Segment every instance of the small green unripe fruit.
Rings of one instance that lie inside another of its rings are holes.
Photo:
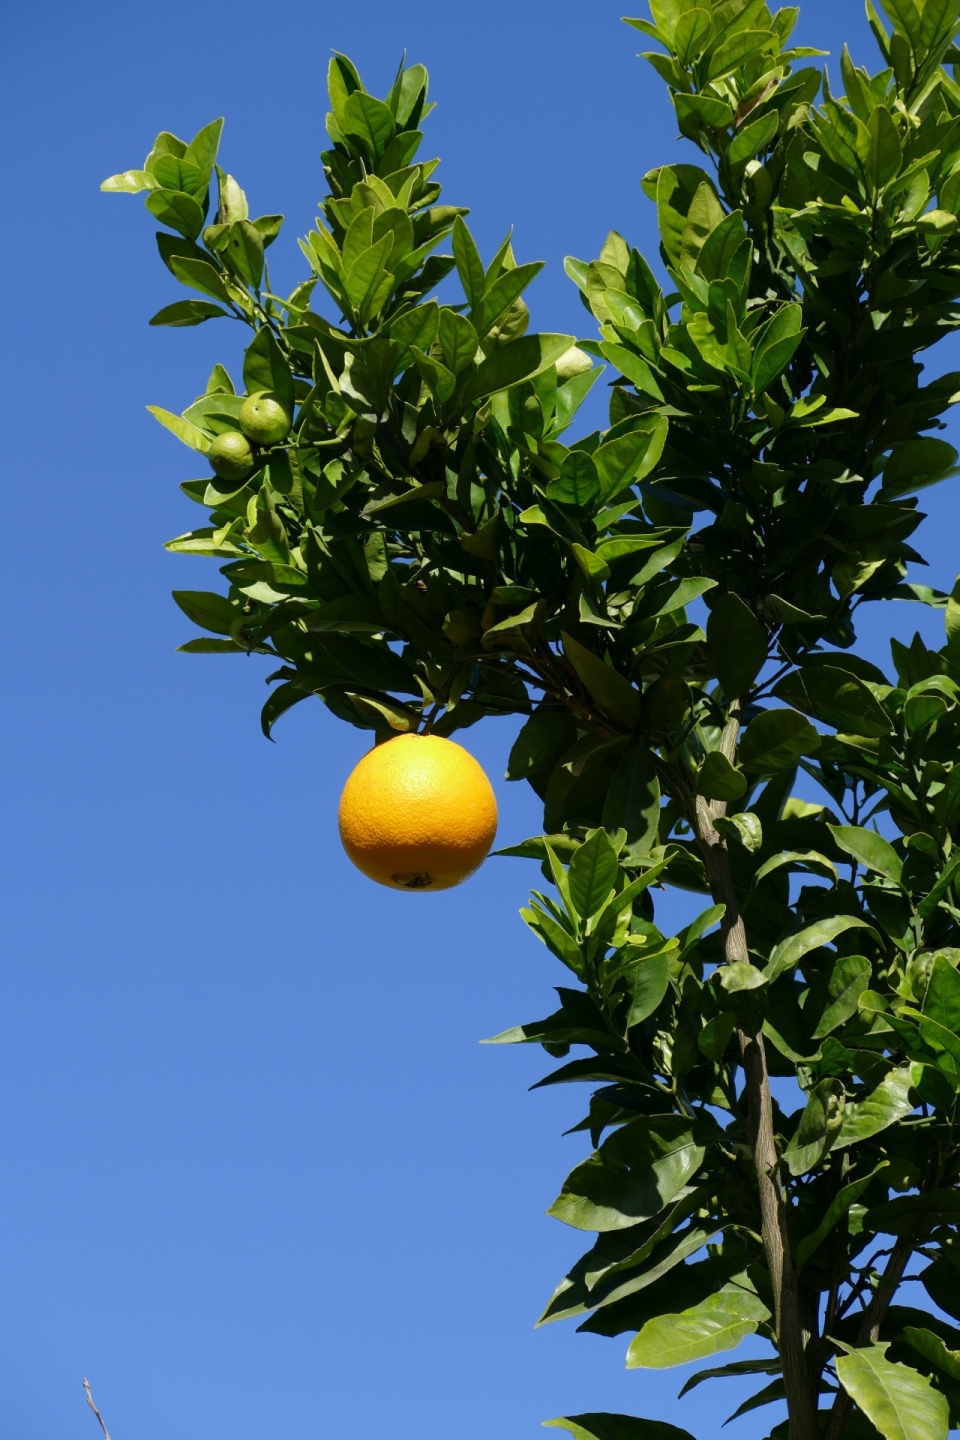
[[[277,395],[266,391],[253,394],[245,400],[239,411],[239,423],[244,434],[253,442],[262,446],[276,445],[286,437],[290,429],[292,417],[289,409]]]
[[[557,378],[561,383],[592,368],[593,363],[591,357],[576,346],[572,346],[556,361]]]
[[[243,435],[236,431],[228,431],[214,438],[208,453],[208,460],[214,472],[219,478],[231,481],[240,481],[245,479],[254,469],[254,459],[249,442]]]

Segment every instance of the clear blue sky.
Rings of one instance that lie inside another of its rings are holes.
[[[234,330],[150,331],[146,319],[179,292],[158,258],[141,200],[98,194],[103,176],[140,163],[161,127],[188,137],[213,116],[227,116],[222,156],[261,212],[286,213],[275,278],[291,286],[303,268],[295,237],[309,229],[321,191],[325,68],[331,47],[351,54],[372,90],[387,88],[402,50],[429,67],[438,108],[427,124],[450,202],[472,206],[474,231],[487,254],[513,224],[518,257],[550,262],[531,294],[536,325],[584,333],[589,321],[561,267],[565,252],[592,258],[612,226],[655,253],[651,212],[637,177],[679,153],[664,93],[610,0],[489,0],[484,4],[172,0],[166,4],[52,1],[7,12],[1,93],[6,175],[2,373],[6,601],[2,795],[4,965],[0,993],[0,1436],[12,1440],[95,1440],[79,1384],[88,1375],[116,1440],[535,1439],[542,1418],[600,1408],[667,1417],[709,1440],[745,1392],[705,1385],[677,1407],[680,1372],[625,1372],[626,1341],[579,1335],[562,1323],[534,1333],[533,1320],[578,1250],[579,1237],[542,1214],[585,1144],[559,1135],[583,1113],[573,1089],[526,1094],[545,1067],[542,1052],[480,1048],[478,1038],[547,1013],[560,972],[515,915],[536,870],[521,861],[492,860],[469,886],[441,895],[400,895],[376,888],[349,867],[336,840],[336,798],[367,740],[311,702],[281,721],[272,746],[258,732],[265,670],[259,661],[175,655],[191,628],[169,599],[170,588],[215,585],[213,563],[166,556],[160,542],[194,522],[176,482],[193,477],[182,451],[145,413],[147,402],[179,410],[201,390],[214,360],[239,370]],[[512,726],[490,722],[463,737],[496,782],[506,843],[540,828],[533,793],[501,782]],[[958,564],[956,503],[947,487],[928,496],[924,578],[949,589]],[[845,36],[874,64],[856,0],[807,0],[800,35],[837,53]],[[871,623],[907,637],[923,616],[891,605]],[[753,1415],[724,1433],[752,1440],[768,1428]]]

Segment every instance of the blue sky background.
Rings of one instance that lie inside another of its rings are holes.
[[[161,127],[188,137],[217,114],[228,117],[221,155],[260,213],[285,212],[285,234],[271,252],[275,281],[290,287],[305,268],[296,246],[321,196],[325,69],[331,47],[350,53],[373,91],[386,90],[402,50],[429,66],[436,101],[424,153],[442,155],[446,200],[472,206],[472,229],[487,256],[513,224],[517,257],[550,262],[530,295],[537,327],[593,333],[561,263],[565,252],[591,259],[612,226],[655,255],[653,211],[636,182],[645,170],[680,154],[665,94],[609,0],[491,0],[478,4],[179,0],[164,4],[50,1],[8,11],[0,93],[5,148],[4,305],[0,384],[5,479],[6,699],[1,711],[5,963],[0,981],[0,1433],[21,1440],[93,1440],[80,1382],[87,1374],[116,1440],[302,1440],[339,1435],[354,1440],[533,1440],[543,1418],[601,1408],[669,1418],[710,1440],[747,1390],[713,1384],[676,1406],[680,1372],[625,1372],[626,1343],[531,1324],[580,1247],[580,1237],[542,1215],[585,1143],[559,1134],[583,1113],[572,1089],[526,1094],[545,1069],[542,1052],[480,1048],[478,1038],[548,1012],[560,971],[515,915],[537,873],[527,862],[493,859],[469,885],[446,894],[401,896],[372,886],[347,864],[336,838],[337,795],[368,741],[311,702],[281,721],[272,746],[258,732],[266,669],[259,661],[174,654],[192,630],[168,597],[171,588],[215,585],[214,565],[166,555],[160,543],[196,521],[176,483],[194,476],[184,452],[144,411],[148,402],[179,410],[202,390],[214,360],[239,372],[239,331],[150,331],[146,319],[180,294],[158,258],[141,200],[98,194],[103,176],[140,163]],[[533,792],[501,781],[514,727],[492,721],[462,737],[495,779],[505,844],[540,828]],[[807,0],[799,36],[838,53],[843,37],[872,65],[872,46],[855,0]],[[948,589],[959,566],[954,492],[946,487],[925,497],[927,578]],[[885,662],[884,632],[939,634],[940,617],[893,605],[869,620],[872,654]],[[769,1426],[751,1415],[724,1433],[752,1440]]]

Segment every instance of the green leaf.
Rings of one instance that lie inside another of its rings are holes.
[[[867,921],[857,916],[847,915],[835,915],[816,922],[778,944],[771,953],[765,972],[770,983],[797,964],[803,956],[832,942],[836,937],[852,928],[863,928],[876,933]]]
[[[881,1132],[911,1113],[915,1106],[910,1094],[911,1082],[909,1066],[890,1071],[863,1102],[847,1104],[842,1125],[832,1148],[838,1149],[861,1142]]]
[[[802,1267],[836,1225],[857,1201],[864,1190],[881,1170],[887,1167],[888,1162],[884,1161],[881,1165],[864,1177],[842,1187],[830,1203],[825,1213],[816,1228],[802,1239],[796,1249],[796,1262],[798,1270]]]
[[[647,361],[625,346],[606,341],[600,345],[601,352],[625,377],[631,381],[640,393],[649,396],[663,403],[664,395],[660,385]]]
[[[729,801],[738,799],[746,792],[747,786],[746,778],[741,771],[735,769],[721,752],[714,751],[707,754],[697,776],[697,792],[708,799]]]
[[[527,779],[540,798],[544,798],[547,782],[551,773],[566,751],[575,743],[577,736],[575,720],[566,706],[542,704],[534,710],[521,729],[510,752],[506,774],[506,780]]]
[[[204,454],[209,451],[211,442],[208,436],[195,426],[181,417],[156,406],[146,406],[147,410],[163,425],[185,444],[197,451]]]
[[[218,253],[234,274],[253,289],[259,288],[263,269],[263,240],[256,228],[248,220],[238,220],[229,225],[217,242]]]
[[[628,1349],[626,1367],[663,1369],[692,1362],[735,1347],[748,1335],[754,1333],[761,1322],[769,1319],[771,1313],[756,1294],[736,1284],[728,1284],[696,1306],[678,1314],[661,1315],[647,1321]]]
[[[233,604],[223,595],[212,592],[172,591],[172,596],[178,606],[193,622],[202,628],[220,635],[230,635],[233,624],[242,616],[238,606]]]
[[[739,764],[749,773],[771,774],[793,768],[801,756],[814,753],[820,744],[820,737],[808,721],[794,711],[786,710],[770,710],[754,717],[748,725],[740,741],[738,753]]]
[[[720,79],[741,67],[746,60],[760,51],[772,48],[775,39],[769,31],[759,30],[741,30],[720,43],[709,58],[706,78],[709,82]]]
[[[604,829],[597,829],[577,851],[569,867],[568,878],[571,899],[578,916],[584,920],[593,915],[605,904],[615,883],[618,871],[617,854]]]
[[[614,721],[625,729],[631,729],[637,723],[640,713],[640,695],[629,681],[563,630],[561,634],[564,651],[590,695]]]
[[[362,715],[369,716],[379,721],[385,721],[389,729],[404,733],[415,729],[420,719],[420,712],[383,697],[377,697],[347,691],[346,696]]]
[[[936,437],[926,436],[895,445],[883,471],[882,493],[883,499],[894,498],[937,483],[953,474],[958,458],[957,450],[947,442]]]
[[[635,429],[599,447],[594,453],[593,458],[600,479],[602,498],[608,500],[625,488],[648,475],[661,458],[668,432],[668,422],[664,417],[658,416],[649,420],[645,420]]]
[[[149,324],[153,326],[185,327],[200,324],[209,319],[227,316],[229,313],[214,303],[190,299],[176,302],[160,310],[150,319]]]
[[[813,1019],[819,1010],[819,1018],[812,1032],[812,1039],[823,1039],[857,1012],[859,997],[869,987],[872,971],[870,960],[858,955],[837,956],[826,968],[818,972],[805,1007],[805,1015]]]
[[[886,1440],[946,1440],[949,1426],[949,1406],[945,1395],[933,1389],[929,1378],[904,1365],[889,1362],[886,1358],[887,1344],[875,1344],[856,1350],[844,1345],[845,1354],[837,1357],[835,1363],[838,1376],[844,1389]]]
[[[793,1177],[802,1176],[820,1162],[840,1128],[845,1108],[845,1095],[842,1081],[829,1078],[820,1082],[811,1093],[801,1116],[796,1133],[784,1153],[784,1160]]]
[[[458,272],[464,292],[471,309],[476,309],[482,301],[485,288],[484,268],[478,250],[471,234],[461,216],[457,215],[454,220],[453,231],[453,250]]]
[[[478,339],[477,332],[469,320],[445,307],[440,314],[439,335],[446,365],[454,374],[458,374],[473,363],[478,347]]]
[[[960,1190],[934,1190],[914,1195],[904,1196],[871,1207],[863,1217],[864,1230],[895,1235],[920,1235],[940,1226],[957,1224],[960,1220]]]
[[[129,170],[109,177],[101,183],[100,190],[109,193],[126,193],[135,194],[147,189],[157,188],[156,184],[151,173],[144,170]]]
[[[601,487],[596,465],[592,457],[583,451],[571,450],[564,458],[559,478],[549,483],[546,488],[546,494],[551,500],[585,509],[599,496]]]
[[[388,106],[371,95],[358,90],[348,96],[339,117],[340,122],[347,134],[358,137],[367,144],[373,157],[377,159],[383,156],[395,132],[394,117]]]
[[[829,829],[839,847],[869,869],[883,875],[896,883],[900,881],[903,863],[889,842],[876,832],[861,827],[828,825]]]
[[[665,949],[649,956],[642,955],[624,972],[629,986],[631,1001],[626,1023],[627,1030],[646,1019],[657,1010],[668,990],[670,979],[670,962],[676,955],[676,949]]]
[[[375,634],[383,631],[387,624],[376,601],[370,596],[358,593],[341,596],[326,602],[310,613],[306,620],[307,629],[313,632],[330,631],[343,634]]]
[[[526,924],[551,951],[578,976],[582,976],[583,964],[579,945],[556,920],[538,906],[534,905],[529,908],[521,909],[520,914]]]
[[[264,325],[257,333],[245,353],[243,369],[244,384],[249,394],[270,390],[292,408],[295,398],[295,387],[290,369],[270,328]]]
[[[497,321],[529,285],[543,267],[542,262],[533,262],[507,269],[487,290],[478,308],[474,309],[471,318],[480,337],[485,339]]]
[[[662,167],[656,177],[656,197],[658,220],[663,245],[671,264],[679,269],[687,217],[695,196],[703,185],[713,188],[709,176],[699,167],[682,164]]]
[[[944,956],[938,954],[934,959],[922,1007],[923,1016],[955,1035],[960,1036],[960,975]]]
[[[712,19],[709,9],[697,7],[686,11],[679,18],[674,28],[673,47],[682,66],[686,67],[701,53],[708,43],[712,28]]]
[[[381,512],[412,501],[418,501],[434,499],[444,494],[446,488],[443,482],[437,481],[432,481],[425,484],[414,486],[398,495],[393,495],[381,500],[369,503],[364,508],[362,513],[366,516],[376,514]]]
[[[797,709],[846,733],[874,737],[888,735],[893,724],[878,700],[864,681],[842,669],[842,657],[838,657],[837,665],[807,665],[778,682],[773,691],[777,697],[788,702]]]
[[[575,344],[575,337],[556,334],[542,334],[522,337],[498,349],[478,366],[466,389],[465,400],[476,401],[496,392],[507,389],[535,376],[551,366]]]
[[[806,332],[801,329],[802,308],[799,304],[784,305],[764,329],[754,354],[751,370],[751,380],[755,394],[761,394],[783,371],[803,339]]]
[[[164,189],[196,196],[205,190],[206,184],[198,167],[185,158],[179,158],[172,155],[164,155],[158,157],[153,166],[153,173],[158,185]]]
[[[621,829],[626,832],[626,853],[632,860],[646,855],[657,842],[660,815],[661,795],[653,754],[648,744],[640,737],[632,739],[611,781],[603,811],[603,825],[608,832],[615,833]]]
[[[771,110],[768,114],[755,121],[738,132],[729,149],[727,159],[732,169],[740,170],[755,156],[769,147],[777,134],[779,126],[779,116],[777,110]]]
[[[698,1372],[686,1381],[678,1396],[680,1398],[705,1380],[716,1378],[727,1378],[758,1374],[779,1374],[781,1369],[779,1357],[775,1357],[733,1362],[723,1366]]]
[[[571,1171],[549,1213],[574,1228],[604,1232],[627,1228],[660,1212],[688,1182],[703,1162],[705,1136],[683,1116],[640,1117],[613,1132],[594,1154]]]
[[[902,162],[902,149],[896,124],[885,104],[875,106],[867,126],[868,140],[861,158],[867,180],[874,194],[879,194],[899,173]]]
[[[761,820],[754,814],[748,811],[728,816],[716,818],[713,823],[715,827],[726,839],[742,845],[750,852],[755,852],[761,849],[763,842]]]
[[[698,255],[696,273],[708,281],[726,279],[730,273],[732,265],[743,245],[749,244],[741,210],[735,210],[726,216],[707,238]],[[703,97],[684,97],[677,95],[676,101],[699,99]],[[733,117],[731,113],[729,120],[721,123],[732,124]]]
[[[765,662],[767,653],[767,634],[764,626],[740,597],[732,592],[725,592],[719,597],[711,610],[707,625],[707,654],[724,692],[730,699],[740,697],[751,687]]]
[[[387,233],[359,254],[348,270],[345,279],[347,293],[354,308],[364,321],[376,314],[385,302],[394,282],[394,276],[385,268],[392,249],[392,233]]]
[[[588,1413],[579,1415],[546,1420],[542,1424],[548,1427],[564,1428],[577,1440],[695,1440],[689,1432],[664,1421],[645,1419],[628,1415],[601,1413]]]
[[[245,647],[229,639],[197,638],[177,647],[177,653],[200,653],[205,654],[226,653],[247,654],[248,652]]]
[[[195,165],[201,174],[203,186],[207,185],[211,178],[219,146],[224,121],[221,116],[201,129],[187,147],[183,158]]]
[[[774,870],[787,866],[824,872],[835,881],[838,879],[838,872],[833,862],[817,851],[786,851],[772,857],[761,866],[754,877],[754,886]]]
[[[170,268],[176,277],[189,286],[227,304],[228,296],[224,283],[214,266],[205,261],[182,256],[172,255],[170,259]]]
[[[902,1338],[913,1348],[939,1370],[954,1380],[960,1381],[960,1352],[948,1349],[942,1338],[927,1329],[911,1326],[903,1328]]]
[[[203,229],[204,217],[200,204],[191,196],[185,193],[164,189],[151,191],[145,203],[149,211],[163,224],[183,235],[190,240],[195,240]]]

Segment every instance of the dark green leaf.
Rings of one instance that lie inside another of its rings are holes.
[[[195,300],[185,300],[171,304],[155,314],[148,323],[152,326],[184,327],[200,324],[211,318],[227,316],[228,312],[211,302]]]
[[[774,694],[805,713],[830,725],[845,733],[878,737],[889,733],[893,725],[882,706],[865,682],[842,669],[842,657],[838,657],[837,666],[809,665],[787,676],[774,687]]]
[[[542,1423],[546,1426],[564,1428],[577,1440],[695,1440],[688,1432],[667,1422],[617,1414],[589,1413],[575,1416],[548,1420]]]
[[[766,659],[767,649],[767,636],[765,628],[741,598],[732,592],[726,592],[720,596],[711,610],[707,626],[707,653],[725,694],[732,699],[743,695],[754,682]]]
[[[521,729],[511,750],[505,778],[509,780],[527,779],[538,795],[544,799],[547,781],[555,766],[577,739],[575,720],[566,707],[541,704],[531,715]]]
[[[632,740],[612,779],[603,811],[603,825],[611,834],[622,829],[626,831],[627,854],[633,859],[647,854],[657,842],[660,813],[661,795],[652,752],[648,744],[639,738]]]
[[[883,1166],[881,1166],[866,1176],[842,1187],[831,1201],[817,1227],[800,1241],[796,1251],[796,1261],[798,1269],[803,1266],[835,1226],[858,1200],[866,1187]]]
[[[578,1229],[604,1231],[623,1229],[656,1214],[673,1199],[698,1169],[704,1157],[704,1138],[687,1119],[679,1116],[640,1117],[615,1131],[593,1155],[576,1167],[567,1178],[560,1195],[548,1213]]]
[[[791,769],[802,755],[815,753],[821,738],[808,721],[794,711],[784,710],[770,710],[756,716],[748,725],[740,742],[738,756],[739,763],[749,773],[770,774]]]
[[[567,633],[562,631],[564,651],[590,695],[611,718],[625,729],[632,728],[640,717],[640,695],[629,681]]]
[[[176,603],[191,620],[200,627],[220,635],[230,635],[233,624],[240,618],[241,613],[239,607],[231,603],[225,596],[212,592],[174,591],[172,595]]]
[[[734,768],[721,752],[714,751],[707,754],[697,776],[697,792],[708,799],[729,801],[739,799],[747,790],[747,779],[741,771]]]

